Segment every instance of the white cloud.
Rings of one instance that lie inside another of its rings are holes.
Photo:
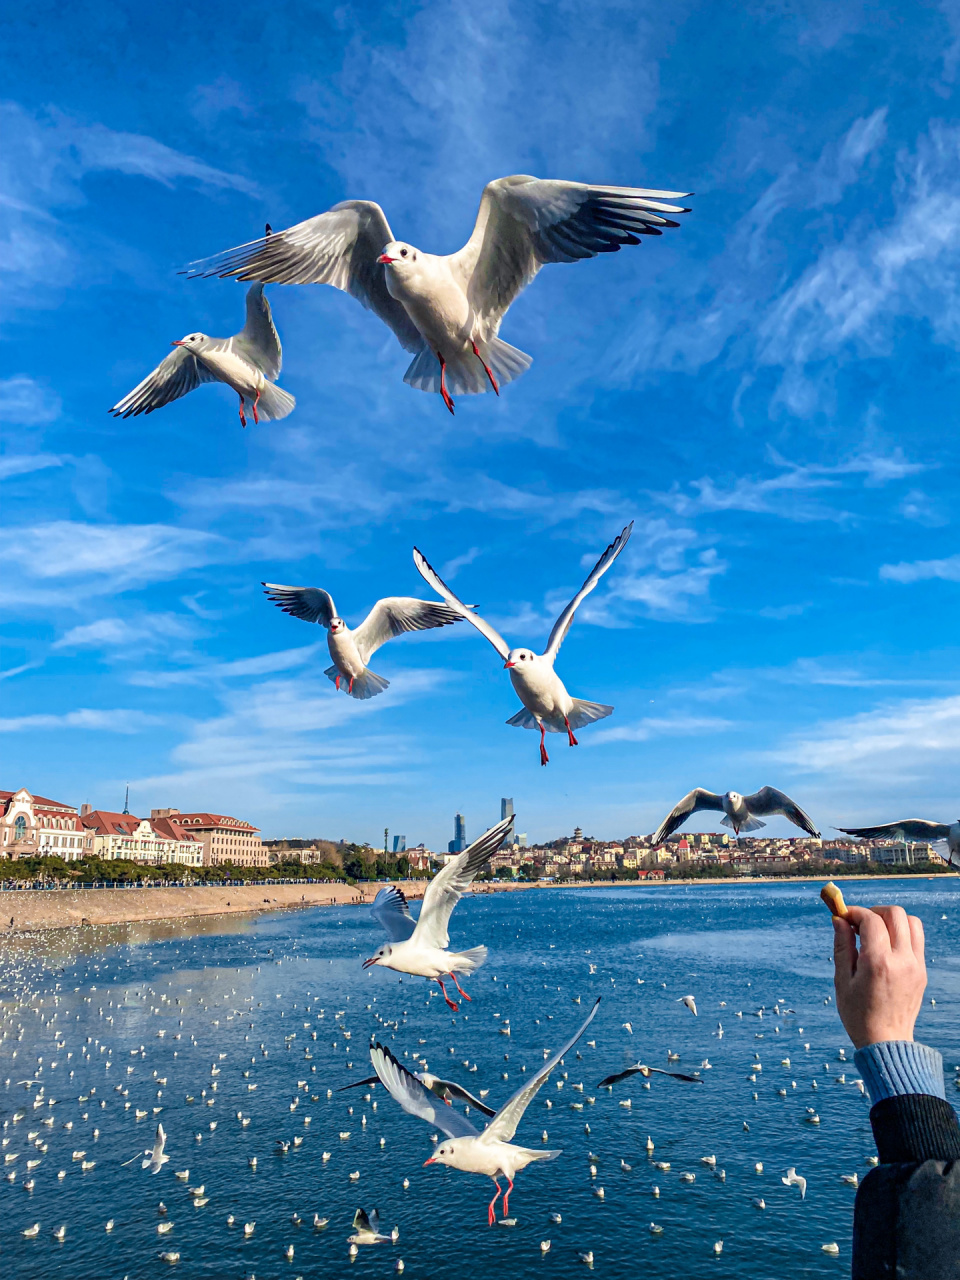
[[[0,380],[0,421],[20,425],[38,425],[52,422],[59,417],[61,410],[61,400],[50,390],[26,375],[18,375]],[[59,465],[53,461],[45,465]]]
[[[52,645],[54,650],[92,648],[96,649],[143,650],[161,647],[171,640],[184,640],[194,637],[196,630],[189,621],[169,613],[139,615],[131,619],[116,617],[101,618],[91,623],[72,627]]]
[[[699,564],[674,573],[621,574],[612,584],[603,605],[596,604],[591,611],[591,621],[600,622],[600,608],[611,609],[614,602],[642,605],[648,614],[655,619],[667,621],[705,621],[704,598],[708,596],[712,579],[727,572],[727,563],[721,560],[713,548],[700,553]]]
[[[936,579],[955,582],[960,580],[960,553],[947,558],[921,561],[882,565],[879,572],[882,579],[904,583],[912,583],[925,580]]]
[[[663,737],[694,737],[724,732],[734,727],[733,722],[718,717],[679,715],[660,717],[645,717],[636,723],[603,728],[594,732],[589,739],[589,745],[618,741],[630,741],[643,742]]]
[[[51,454],[35,454],[33,455],[7,455],[0,457],[0,481],[8,480],[18,476],[29,474],[42,470],[63,466],[63,459]]]
[[[474,546],[463,553],[450,559],[441,566],[440,575],[447,582],[452,581],[457,575],[461,569],[470,565],[482,554],[481,548]]]
[[[101,710],[89,709],[79,709],[67,713],[51,714],[41,713],[0,719],[0,732],[10,733],[37,730],[58,730],[69,729],[102,731],[133,735],[166,722],[163,718],[136,710],[124,709]]]
[[[206,687],[214,680],[267,675],[291,670],[304,665],[313,660],[321,650],[326,650],[325,640],[311,645],[227,662],[199,664],[195,667],[168,671],[147,671],[135,672],[129,677],[130,683],[143,687],[164,688],[177,686],[198,685]]]

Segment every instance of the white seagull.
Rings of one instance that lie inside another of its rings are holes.
[[[675,1079],[688,1082],[703,1083],[702,1077],[667,1071],[638,1062],[622,1071],[605,1078],[595,1087],[599,1088],[606,1087],[612,1088],[613,1085],[638,1073],[647,1079],[654,1073],[668,1076]]]
[[[418,549],[414,548],[414,561],[423,578],[453,607],[469,620],[493,646],[503,660],[516,693],[525,707],[506,721],[507,725],[540,730],[540,763],[545,766],[549,761],[544,739],[546,731],[567,734],[570,747],[578,745],[573,730],[612,714],[614,708],[608,705],[572,698],[554,669],[555,660],[581,602],[595,587],[605,572],[610,568],[629,540],[633,526],[632,521],[605,550],[577,593],[559,616],[552,629],[544,652],[541,656],[526,648],[510,648],[497,631],[481,617],[467,608],[443,581]]]
[[[354,1234],[348,1237],[347,1243],[362,1245],[371,1245],[381,1243],[391,1243],[396,1238],[392,1235],[381,1234],[379,1228],[379,1216],[377,1210],[372,1210],[368,1215],[362,1208],[358,1208],[353,1219]]]
[[[453,255],[437,256],[395,239],[381,206],[372,201],[347,201],[290,228],[191,264],[187,271],[191,276],[216,276],[285,284],[329,284],[350,294],[391,328],[403,348],[414,355],[403,381],[426,392],[440,392],[449,411],[455,411],[451,395],[495,391],[527,370],[532,358],[498,338],[499,327],[511,303],[546,264],[592,258],[680,224],[665,215],[690,212],[668,201],[685,198],[689,193],[594,185],[516,175],[493,180],[484,189],[474,230],[467,244]]]
[[[364,969],[376,965],[437,982],[449,1007],[456,1013],[458,1005],[448,997],[442,978],[450,975],[463,999],[470,999],[460,986],[455,973],[470,974],[485,962],[488,950],[483,946],[455,953],[449,951],[449,920],[455,906],[483,866],[502,843],[511,829],[514,816],[510,816],[490,829],[442,868],[427,886],[418,919],[413,921],[402,891],[394,887],[383,889],[376,895],[371,911],[392,940],[363,962]]]
[[[766,785],[753,795],[743,796],[733,790],[721,795],[697,788],[688,793],[666,817],[653,837],[653,845],[661,844],[695,812],[707,810],[724,812],[721,824],[732,828],[738,835],[766,826],[759,817],[780,814],[815,838],[820,838],[820,833],[805,812],[784,793]]]
[[[447,1105],[452,1105],[454,1100],[462,1102],[489,1117],[494,1115],[495,1111],[473,1095],[470,1091],[454,1082],[439,1077],[428,1071],[412,1072],[424,1087]],[[373,1085],[379,1082],[379,1077],[374,1075],[341,1087],[336,1091],[340,1092],[359,1087]]]
[[[949,824],[920,819],[907,819],[877,826],[850,829],[836,828],[846,834],[869,839],[896,839],[902,841],[908,840],[930,842],[941,840],[946,840],[948,844],[948,862],[955,866],[960,866],[960,820]]]
[[[698,1016],[694,995],[686,995],[686,996],[679,998],[677,1002],[683,1003],[694,1016]]]
[[[503,1196],[503,1215],[508,1214],[508,1201],[517,1173],[533,1161],[554,1159],[562,1153],[558,1150],[532,1150],[511,1143],[525,1110],[554,1068],[580,1038],[595,1015],[600,1002],[598,998],[586,1019],[566,1044],[508,1099],[481,1133],[458,1112],[438,1106],[436,1098],[379,1042],[371,1048],[371,1059],[378,1075],[390,1094],[408,1113],[418,1116],[447,1135],[424,1165],[439,1163],[467,1172],[485,1175],[495,1182],[496,1192],[488,1208],[488,1225],[494,1222],[494,1206],[502,1191],[498,1179],[502,1175],[509,1181]]]
[[[781,1182],[787,1186],[796,1186],[800,1189],[801,1199],[805,1199],[805,1195],[807,1186],[807,1180],[802,1176],[797,1174],[795,1167],[791,1167],[786,1170],[786,1175],[781,1178]]]
[[[156,1174],[165,1163],[169,1162],[170,1157],[163,1152],[166,1140],[166,1135],[162,1125],[158,1123],[155,1143],[152,1149],[146,1149],[144,1153],[145,1157],[142,1161],[142,1169],[150,1169],[151,1174]]]
[[[332,596],[321,588],[290,586],[263,582],[266,596],[287,614],[305,621],[319,624],[327,629],[327,646],[334,664],[323,672],[340,690],[342,680],[346,682],[346,692],[356,699],[370,699],[389,687],[389,681],[371,671],[367,664],[372,655],[388,641],[408,632],[432,629],[463,621],[463,612],[435,602],[406,597],[390,597],[379,600],[357,629],[351,629],[337,613]]]
[[[281,371],[282,348],[261,283],[249,288],[246,299],[246,323],[241,332],[229,338],[213,338],[199,332],[191,333],[171,344],[175,349],[136,387],[109,410],[115,417],[128,417],[151,412],[187,394],[203,383],[221,382],[231,387],[240,397],[239,414],[242,426],[246,426],[245,401],[250,401],[254,421],[282,419],[291,413],[296,403],[294,397],[274,384]]]

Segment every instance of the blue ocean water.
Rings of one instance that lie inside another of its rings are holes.
[[[359,966],[382,940],[368,909],[351,907],[120,929],[52,933],[4,941],[0,978],[0,1120],[0,1272],[9,1280],[64,1277],[386,1277],[402,1257],[409,1280],[461,1280],[465,1274],[512,1280],[582,1275],[581,1252],[593,1251],[595,1273],[736,1280],[849,1274],[853,1190],[840,1175],[868,1173],[872,1150],[867,1101],[855,1088],[852,1052],[832,1003],[830,920],[812,884],[542,890],[467,897],[453,915],[453,944],[489,946],[489,964],[463,984],[473,1000],[452,1015],[426,983]],[[424,1162],[431,1150],[429,1126],[403,1113],[380,1088],[326,1093],[370,1073],[367,1046],[373,1033],[413,1067],[423,1061],[498,1105],[578,1026],[599,994],[598,1018],[529,1108],[515,1140],[564,1150],[560,1159],[521,1172],[509,1208],[516,1225],[487,1227],[491,1182]],[[848,902],[897,901],[924,920],[931,982],[916,1035],[945,1053],[950,1094],[960,1053],[960,895],[956,881],[915,879],[844,885]],[[702,1085],[635,1076],[608,1093],[596,1083],[633,1059],[668,1068],[667,1052],[680,1055],[673,1069],[701,1071]],[[347,1253],[352,1217],[359,1206],[379,1209],[384,1230],[399,1226],[399,1241]],[[170,1161],[156,1177],[127,1162],[152,1143],[158,1118],[167,1130]],[[806,1198],[780,1180],[789,1165],[808,1180]],[[678,1000],[688,993],[697,999],[696,1019]],[[197,1208],[188,1189],[200,1185],[208,1202]],[[715,1155],[725,1182],[700,1160]],[[160,1250],[180,1253],[174,1265],[159,1260]],[[84,1172],[75,1151],[96,1163]],[[38,1222],[36,1239],[20,1234]],[[313,1214],[330,1219],[315,1231]]]

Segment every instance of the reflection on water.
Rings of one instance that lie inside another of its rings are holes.
[[[813,884],[534,891],[466,899],[454,915],[454,946],[487,944],[491,961],[465,984],[473,1000],[452,1016],[424,983],[358,967],[381,937],[367,909],[351,907],[56,931],[4,939],[0,975],[0,1109],[4,1160],[0,1160],[0,1252],[5,1280],[33,1280],[41,1274],[135,1278],[385,1276],[402,1256],[408,1278],[462,1280],[465,1250],[474,1274],[498,1273],[504,1279],[582,1276],[577,1250],[592,1249],[597,1270],[615,1276],[765,1280],[795,1275],[840,1277],[848,1269],[853,1193],[839,1174],[865,1171],[872,1148],[867,1111],[839,1051],[847,1043],[831,1003],[829,918]],[[516,1140],[564,1149],[561,1159],[524,1170],[511,1200],[514,1228],[486,1227],[489,1182],[423,1163],[431,1149],[430,1127],[404,1114],[379,1090],[334,1091],[367,1073],[369,1036],[500,1103],[581,1018],[596,994],[604,998],[591,1031],[526,1113]],[[883,885],[884,897],[901,900],[926,923],[935,1007],[925,1006],[917,1033],[960,1062],[959,972],[960,904],[956,882],[900,881]],[[668,1051],[705,1081],[692,1087],[655,1077],[648,1090],[635,1077],[610,1093],[595,1088],[601,1077],[638,1058],[666,1067]],[[346,1255],[350,1221],[361,1204],[400,1228],[399,1242]],[[136,1158],[151,1142],[159,1119],[167,1132],[170,1163],[154,1178]],[[779,1181],[788,1164],[809,1180],[806,1201]],[[726,1170],[722,1183],[700,1159],[709,1154]],[[877,885],[847,891],[852,902],[874,897]],[[694,1018],[678,1000],[694,993],[701,1016]],[[173,1269],[157,1257],[162,1249],[181,1253]],[[832,1239],[841,1245],[839,1261],[820,1251]],[[313,1230],[313,1213],[330,1219],[326,1229]],[[39,1221],[35,1240],[20,1234]]]

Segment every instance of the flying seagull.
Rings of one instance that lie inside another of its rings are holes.
[[[494,1206],[502,1191],[498,1179],[502,1175],[509,1181],[503,1196],[503,1213],[505,1218],[516,1174],[533,1161],[554,1159],[562,1153],[558,1150],[534,1150],[511,1143],[525,1111],[554,1068],[579,1039],[596,1014],[600,1001],[598,997],[586,1019],[569,1041],[505,1102],[481,1133],[458,1112],[438,1106],[435,1097],[379,1042],[371,1048],[371,1059],[378,1076],[393,1098],[410,1114],[418,1116],[447,1135],[424,1165],[438,1163],[464,1171],[484,1175],[494,1180],[496,1192],[488,1208],[488,1225],[494,1222]]]
[[[450,975],[462,998],[470,999],[460,986],[455,974],[471,974],[485,962],[488,950],[483,945],[457,953],[449,951],[449,920],[455,906],[483,866],[504,841],[513,823],[512,815],[490,829],[442,868],[427,886],[418,919],[414,922],[401,889],[392,887],[379,890],[372,907],[374,915],[391,940],[363,962],[363,968],[379,966],[437,981],[447,1005],[456,1013],[458,1006],[446,993],[442,977]]]
[[[246,298],[246,323],[241,332],[229,338],[213,338],[197,331],[171,344],[175,349],[142,381],[108,411],[116,417],[127,417],[150,413],[187,394],[203,383],[223,382],[240,395],[239,414],[242,426],[246,426],[245,400],[250,402],[254,421],[282,419],[291,413],[296,403],[294,397],[274,384],[281,371],[282,351],[269,304],[263,293],[263,285],[258,283],[249,288]]]
[[[489,1117],[494,1115],[495,1111],[460,1085],[448,1080],[443,1079],[427,1071],[412,1072],[427,1090],[449,1106],[456,1100],[462,1102]],[[379,1077],[374,1075],[338,1088],[338,1092],[379,1083]]]
[[[360,626],[353,630],[338,616],[332,596],[321,588],[290,586],[263,582],[266,596],[287,614],[305,621],[319,624],[327,629],[327,645],[334,664],[323,672],[340,690],[342,680],[346,682],[346,692],[358,699],[369,699],[384,691],[390,683],[366,667],[370,657],[387,641],[408,632],[437,628],[463,621],[464,613],[439,603],[406,597],[388,597],[378,601]]]
[[[579,590],[555,622],[543,654],[539,655],[526,648],[510,648],[497,631],[481,617],[467,608],[443,581],[418,549],[414,548],[414,561],[423,578],[453,607],[469,620],[493,646],[504,661],[504,667],[510,671],[510,680],[525,709],[506,720],[508,725],[540,730],[540,763],[545,766],[549,760],[544,741],[545,732],[567,733],[570,747],[578,745],[573,730],[612,714],[614,707],[571,697],[554,669],[555,660],[581,602],[594,588],[619,555],[629,540],[634,525],[631,521],[606,549]]]
[[[144,1150],[141,1166],[144,1171],[149,1168],[152,1174],[159,1172],[162,1166],[171,1159],[164,1152],[166,1136],[162,1123],[158,1123],[154,1146]],[[125,1167],[131,1164],[140,1157],[138,1155],[125,1162],[120,1167]],[[74,1153],[74,1159],[78,1159],[78,1153]],[[79,1157],[86,1153],[80,1152]]]
[[[440,392],[449,411],[454,413],[452,394],[499,393],[500,386],[523,374],[532,358],[498,338],[500,325],[510,305],[545,264],[576,261],[640,243],[640,235],[662,235],[662,228],[680,225],[667,215],[690,212],[670,202],[690,193],[594,185],[516,175],[493,180],[484,189],[474,230],[466,245],[453,255],[435,256],[395,238],[382,209],[375,202],[350,200],[290,228],[191,264],[185,272],[196,278],[216,276],[285,284],[329,284],[350,294],[391,328],[403,348],[415,356],[404,376],[405,383],[427,392]]]
[[[945,839],[948,843],[948,862],[955,866],[960,866],[960,820],[950,824],[941,823],[920,819],[908,819],[877,826],[852,829],[836,828],[846,834],[863,838],[874,839],[882,838],[931,842]]]
[[[652,1073],[663,1074],[672,1078],[688,1082],[704,1083],[701,1077],[672,1072],[643,1064],[639,1062],[618,1073],[609,1076],[602,1080],[596,1087],[611,1087],[615,1084],[638,1073],[648,1080]]]
[[[358,1208],[353,1219],[354,1234],[348,1237],[348,1243],[360,1245],[369,1245],[381,1243],[389,1243],[399,1236],[399,1231],[395,1228],[396,1236],[382,1234],[379,1230],[379,1216],[377,1210],[371,1210],[369,1216],[362,1208]]]
[[[653,845],[661,844],[695,812],[707,810],[724,812],[721,824],[732,828],[738,835],[766,826],[759,816],[782,815],[815,838],[819,838],[820,834],[804,811],[782,792],[766,785],[753,795],[743,796],[733,790],[721,795],[698,788],[688,793],[667,816],[653,837]]]

